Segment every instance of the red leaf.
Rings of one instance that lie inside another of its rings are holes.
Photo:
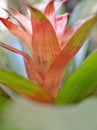
[[[35,60],[36,67],[39,73],[40,73],[44,78],[46,74],[51,64],[52,64],[56,57],[60,52],[60,46],[59,46],[57,37],[54,30],[52,26],[46,17],[41,12],[36,9],[35,9],[32,7],[30,7],[30,8],[32,12],[32,18],[33,32],[32,43],[34,44],[32,44],[34,60]]]
[[[54,96],[58,95],[57,94],[56,90],[58,90],[60,82],[63,76],[64,70],[66,66],[68,63],[78,51],[81,47],[89,34],[90,31],[94,25],[97,21],[97,16],[95,16],[91,18],[85,22],[81,25],[80,26],[73,35],[69,41],[63,49],[50,68],[46,77],[44,81],[43,86],[46,90]]]
[[[31,37],[32,39],[31,35],[30,35],[26,32],[20,27],[16,25],[10,21],[6,19],[2,18],[0,18],[0,21],[2,21],[4,25],[8,28],[11,33],[19,38],[22,42],[28,46],[30,50],[32,50],[31,45]]]
[[[10,8],[11,10],[17,14],[15,15],[11,15],[11,17],[15,18],[20,25],[23,30],[24,28],[24,31],[28,33],[30,35],[32,35],[32,27],[30,18],[21,14],[15,9],[11,7]]]
[[[31,57],[24,52],[16,49],[17,48],[14,48],[8,45],[1,42],[0,41],[0,46],[2,46],[2,47],[11,51],[15,53],[17,53],[23,56],[26,64],[27,66],[27,72],[29,73],[27,73],[29,77],[29,79],[33,81],[35,83],[41,85],[43,81],[42,80],[41,76],[38,74],[36,69],[35,68],[34,62],[33,61]]]
[[[59,18],[56,18],[56,13],[60,7],[62,6],[63,3],[66,2],[66,0],[63,0],[58,5],[56,8],[54,7],[54,0],[51,0],[46,7],[44,11],[44,13],[46,16],[49,19],[55,30],[57,30],[57,26],[59,23],[58,21],[62,20],[64,17],[59,17]],[[67,25],[65,23],[62,23],[63,26]],[[66,23],[67,23],[67,20],[66,20]],[[65,24],[65,25],[63,25],[63,24]],[[62,26],[61,26],[62,29]],[[61,19],[59,20],[59,19]],[[65,20],[65,19],[64,19]],[[65,21],[64,22],[65,22]],[[64,27],[63,28],[64,28]]]

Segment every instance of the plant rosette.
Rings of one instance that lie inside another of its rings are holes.
[[[64,108],[63,105],[71,104],[75,104],[80,102],[90,96],[96,95],[97,83],[97,50],[91,54],[79,68],[70,76],[66,82],[62,81],[64,77],[64,73],[66,68],[68,64],[80,49],[85,42],[95,24],[97,24],[97,15],[92,15],[82,19],[80,19],[69,26],[66,26],[68,17],[71,14],[67,13],[58,16],[56,15],[57,11],[66,0],[61,1],[59,5],[55,8],[54,4],[54,0],[51,0],[48,4],[43,12],[27,4],[26,5],[29,9],[31,13],[31,17],[28,17],[19,13],[18,11],[11,7],[10,9],[15,13],[15,15],[9,14],[11,13],[6,10],[10,16],[7,18],[0,17],[0,21],[7,27],[11,34],[18,37],[27,48],[30,52],[30,55],[23,50],[19,50],[4,43],[0,42],[0,47],[7,49],[12,52],[22,55],[24,62],[28,79],[12,71],[0,68],[0,83],[4,85],[3,87],[0,87],[0,97],[2,102],[8,99],[15,101],[8,110],[8,114],[6,112],[5,118],[8,115],[9,120],[4,127],[2,122],[2,129],[27,129],[46,130],[54,129],[58,130],[61,128],[70,130],[71,128],[76,130],[81,128],[89,130],[87,124],[87,120],[89,120],[90,128],[94,128],[93,130],[97,130],[95,128],[95,122],[91,122],[92,118],[89,117],[91,116],[90,112],[92,109],[91,104],[96,107],[97,104],[95,102],[96,98],[82,102],[83,103],[72,106],[72,107],[68,106]],[[17,100],[17,95],[22,97],[24,102]],[[13,92],[11,96],[8,91],[7,93],[6,87]],[[16,25],[11,19],[12,18],[18,21]],[[33,102],[38,102],[38,105],[33,105]],[[27,104],[26,99],[30,99],[29,100]],[[76,121],[79,125],[75,125]],[[94,112],[97,110],[93,108]],[[13,121],[13,124],[9,123]]]

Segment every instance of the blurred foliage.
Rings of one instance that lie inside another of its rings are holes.
[[[27,101],[23,99],[22,100],[19,98],[13,102],[8,103],[3,111],[3,117],[1,111],[0,112],[0,130],[61,130],[90,130],[97,130],[97,100],[96,96],[94,99],[93,97],[79,104],[70,106],[63,107],[63,106],[58,107],[56,106],[52,107],[46,106],[42,106],[39,104],[35,104],[29,101]],[[71,12],[73,9],[73,12],[69,20],[69,24],[82,17],[84,17],[90,14],[96,13],[97,9],[97,1],[95,0],[84,0],[80,2],[82,0],[68,0],[68,1],[65,6],[67,10]],[[69,65],[67,69],[65,75],[68,71],[67,78],[68,80],[68,75],[70,76],[73,71],[81,64],[82,64],[83,60],[87,57],[88,53],[91,53],[96,47],[97,49],[97,28],[95,25],[95,28],[92,33],[89,40],[85,46],[83,47],[83,51],[81,51],[81,55],[77,56]],[[15,60],[16,62],[16,58],[13,58],[11,53],[10,59],[6,57],[8,56],[9,58],[9,52],[5,53],[4,51],[0,49],[0,67],[8,68],[12,68],[17,71],[20,72],[20,70],[17,63],[17,65],[16,66]],[[25,14],[26,13],[25,8],[22,8],[21,1],[22,0],[8,0],[8,5],[15,7],[21,12]],[[8,44],[8,42],[12,44],[14,40],[14,46],[19,42],[17,39],[9,39],[10,35],[9,34],[6,38],[6,34],[4,30],[4,36],[2,41],[6,39]],[[36,2],[41,3],[41,0],[33,0],[33,1],[36,7],[37,6]],[[2,99],[0,103],[6,103],[6,96]],[[40,7],[39,5],[38,8],[42,8],[44,7],[40,3]],[[31,3],[32,3],[32,0],[26,0]],[[3,91],[0,91],[0,94],[4,94]],[[94,66],[90,65],[90,70]],[[78,3],[79,1],[79,3],[75,8],[75,4]],[[79,65],[80,58],[81,56],[81,61]],[[24,75],[25,72],[21,73]],[[44,3],[46,2],[48,1],[44,1]],[[14,63],[13,61],[12,59],[14,59]],[[79,64],[78,66],[76,65]]]
[[[10,99],[10,96],[5,93],[5,91],[0,88],[0,112],[3,108],[4,109],[6,102],[7,104]]]
[[[78,3],[82,1],[83,0],[67,0],[65,4],[66,10],[68,12],[72,12],[75,7]]]
[[[97,26],[96,24],[94,28],[91,33],[91,34],[88,38],[88,39],[84,45],[80,50],[78,53],[70,63],[69,63],[65,72],[64,81],[66,81],[70,76],[82,63],[87,56],[97,48]],[[68,24],[69,25],[79,19],[84,18],[90,15],[91,16],[92,14],[96,14],[97,10],[97,4],[96,0],[80,0],[82,1],[77,1],[78,4],[77,4],[72,11],[71,16],[70,15]],[[70,2],[69,0],[68,2]]]
[[[78,19],[83,17],[83,18],[87,16],[92,14],[96,14],[97,12],[97,4],[96,0],[84,0],[78,4],[74,9],[72,14],[69,20],[69,24],[77,20]],[[97,48],[97,36],[96,38],[97,32],[97,27],[96,25],[90,36],[90,42],[89,47],[87,51],[89,52],[87,53],[90,53]]]
[[[0,130],[66,130],[97,130],[97,98],[92,98],[85,101],[80,104],[71,106],[68,106],[64,108],[63,106],[59,107],[53,106],[55,107],[46,106],[42,106],[39,104],[33,104],[35,103],[30,104],[30,102],[19,99],[18,98],[17,102],[12,102],[7,106],[6,107],[4,111],[0,126]]]

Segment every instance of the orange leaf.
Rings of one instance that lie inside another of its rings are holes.
[[[0,21],[2,21],[4,25],[8,28],[11,33],[19,38],[22,42],[28,46],[30,50],[32,50],[31,45],[31,35],[30,35],[26,32],[20,27],[16,25],[10,21],[4,18],[0,18]]]
[[[58,95],[57,94],[56,90],[58,90],[60,82],[63,76],[64,72],[64,70],[66,66],[68,63],[78,51],[84,43],[91,30],[95,23],[97,23],[97,16],[95,16],[87,20],[81,25],[80,26],[73,35],[67,44],[63,49],[52,65],[49,70],[47,75],[44,81],[43,86],[46,90],[54,96]]]
[[[60,52],[60,46],[59,46],[57,37],[54,30],[52,26],[48,20],[44,15],[44,14],[39,11],[38,10],[33,8],[34,7],[30,7],[32,14],[31,13],[32,17],[32,20],[33,30],[32,43],[34,44],[32,44],[34,60],[35,60],[36,67],[39,73],[40,73],[44,78],[46,74],[51,64],[52,64],[56,57]]]
[[[11,15],[11,17],[15,18],[20,25],[23,30],[24,28],[24,31],[28,33],[30,36],[32,33],[32,27],[30,18],[26,16],[21,14],[15,9],[11,7],[10,8],[11,10],[17,14],[15,15]]]

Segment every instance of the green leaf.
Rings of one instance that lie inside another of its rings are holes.
[[[10,98],[0,87],[0,109],[2,109],[7,102],[8,102]]]
[[[93,92],[97,87],[97,49],[93,54],[88,57],[84,63],[80,66],[78,70],[76,70],[63,86],[61,90],[59,92],[56,98],[55,103],[56,104],[65,104],[78,102],[82,100],[91,94],[91,92]]]
[[[29,99],[38,101],[40,102],[51,103],[53,102],[53,98],[50,94],[49,96],[49,93],[44,90],[44,89],[28,80],[25,78],[21,76],[20,76],[17,74],[13,72],[8,71],[3,69],[0,69],[0,83],[4,84],[5,85],[9,88],[18,93],[21,95],[22,95],[29,98]]]

